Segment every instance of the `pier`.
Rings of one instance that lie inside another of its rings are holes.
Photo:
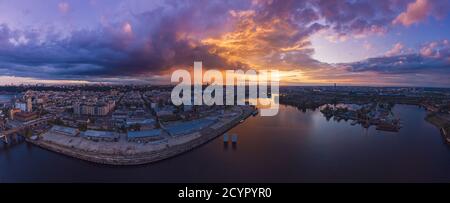
[[[0,134],[0,140],[4,141],[2,142],[8,143],[8,136],[2,134],[1,136]]]
[[[44,117],[26,122],[25,122],[21,125],[15,128],[4,131],[0,133],[0,140],[8,144],[11,139],[11,137],[19,135],[18,134],[18,133],[27,129],[31,129],[43,124],[45,124],[49,121],[54,119],[54,117],[50,116],[48,117]]]

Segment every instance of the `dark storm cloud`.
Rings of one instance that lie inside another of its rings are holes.
[[[370,71],[379,73],[384,74],[400,74],[423,73],[443,73],[450,74],[450,60],[443,58],[432,58],[423,56],[419,54],[410,54],[406,55],[401,55],[397,56],[385,57],[372,58],[362,61],[343,65],[347,66],[349,71],[354,72],[361,72]]]
[[[12,31],[7,25],[0,25],[0,73],[7,75],[41,77],[47,75],[47,77],[96,76],[125,76],[140,75],[148,73],[158,73],[166,71],[170,68],[180,66],[191,66],[194,60],[203,60],[206,67],[223,67],[238,66],[239,64],[230,64],[223,58],[208,52],[209,47],[198,43],[196,39],[189,38],[188,34],[207,32],[211,33],[221,30],[226,20],[229,7],[235,7],[227,2],[197,1],[193,3],[176,4],[171,2],[163,7],[147,12],[135,14],[132,22],[118,22],[99,27],[93,30],[78,30],[71,33],[69,37],[57,36],[47,36],[43,43],[39,43],[39,31],[27,32]]]

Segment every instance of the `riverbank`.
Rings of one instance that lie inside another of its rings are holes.
[[[172,158],[154,163],[135,166],[118,166],[95,164],[55,153],[28,143],[12,144],[0,148],[0,177],[5,182],[137,182],[145,183],[214,182],[324,182],[324,176],[328,182],[390,182],[406,180],[410,182],[441,182],[450,181],[450,165],[449,147],[442,143],[442,137],[437,129],[424,120],[426,110],[408,105],[395,105],[394,110],[404,122],[402,130],[395,134],[378,131],[373,128],[365,130],[358,126],[351,126],[348,122],[329,120],[323,117],[319,110],[303,112],[292,106],[280,105],[279,115],[271,117],[255,116],[227,131],[227,135],[238,134],[239,138],[236,146],[224,144],[222,135],[193,150]],[[389,168],[389,173],[379,168]]]
[[[450,144],[450,137],[449,133],[450,129],[450,119],[448,115],[445,115],[437,113],[432,113],[434,114],[428,114],[425,119],[427,121],[435,126],[440,129],[441,134],[444,138],[447,143]]]
[[[47,141],[40,139],[37,140],[27,139],[27,141],[42,148],[82,160],[103,164],[114,165],[137,165],[146,164],[173,157],[191,150],[204,144],[221,135],[240,123],[240,121],[247,118],[252,115],[254,109],[245,107],[240,114],[220,126],[214,125],[216,128],[209,127],[200,131],[187,136],[192,136],[187,138],[190,141],[179,143],[179,139],[183,139],[184,136],[179,138],[171,138],[165,142],[161,142],[155,145],[155,147],[151,146],[154,150],[136,153],[127,153],[123,151],[116,152],[113,150],[109,153],[101,153],[84,150],[80,148],[70,147]]]

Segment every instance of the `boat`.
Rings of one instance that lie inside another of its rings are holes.
[[[357,124],[359,122],[356,120],[352,122],[351,123],[352,127],[353,126]]]
[[[244,119],[243,119],[239,121],[239,123],[243,123],[244,121]]]
[[[228,134],[224,134],[223,136],[223,140],[226,144],[227,143],[229,139]]]
[[[233,143],[237,143],[238,137],[236,134],[233,134],[231,138]]]

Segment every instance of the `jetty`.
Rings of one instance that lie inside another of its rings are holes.
[[[225,133],[223,136],[223,139],[224,143],[228,143],[229,140],[228,136],[229,135]]]

